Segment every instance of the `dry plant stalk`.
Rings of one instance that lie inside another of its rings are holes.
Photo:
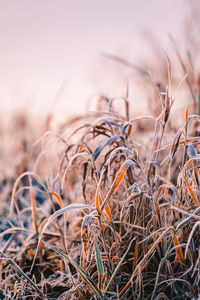
[[[200,222],[199,155],[199,137],[193,134],[192,125],[200,122],[200,116],[194,112],[190,115],[187,107],[184,117],[184,124],[178,128],[172,127],[171,112],[173,105],[171,63],[167,55],[167,81],[161,85],[165,87],[165,93],[160,89],[157,80],[149,77],[149,73],[138,67],[116,57],[112,58],[135,69],[152,83],[161,105],[156,111],[161,110],[159,116],[143,116],[130,119],[128,92],[127,97],[117,98],[125,107],[125,116],[114,109],[115,99],[99,98],[97,106],[101,107],[102,100],[107,107],[105,111],[98,111],[67,122],[60,133],[46,132],[37,143],[42,145],[41,152],[35,160],[33,171],[26,171],[18,177],[13,187],[10,205],[10,220],[9,227],[0,233],[1,243],[0,261],[1,275],[1,289],[6,296],[15,299],[28,296],[37,299],[125,299],[197,299],[199,295],[199,284],[200,272],[198,266],[200,258],[199,226]],[[24,293],[18,289],[18,283],[24,286]],[[180,62],[186,73],[187,69],[179,55]],[[192,94],[192,87],[188,78],[187,84]],[[152,122],[149,130],[146,122]],[[46,125],[50,129],[50,119]]]

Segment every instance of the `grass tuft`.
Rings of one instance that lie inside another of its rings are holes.
[[[159,81],[143,68],[117,56],[106,54],[104,56],[127,66],[137,72],[148,83],[147,90],[154,99],[153,115],[147,112],[141,116],[132,116],[128,99],[130,83],[127,85],[126,96],[113,98],[101,97],[97,104],[99,110],[68,121],[56,132],[51,131],[52,116],[45,121],[46,131],[33,146],[41,149],[26,156],[26,160],[21,160],[22,165],[15,174],[15,183],[12,181],[12,194],[9,198],[10,214],[6,213],[3,218],[0,237],[0,296],[5,295],[7,299],[180,299],[199,299],[200,257],[199,227],[200,223],[200,198],[199,157],[200,139],[199,92],[196,71],[189,76],[188,64],[195,69],[191,54],[186,63],[178,51],[175,41],[171,38],[184,76],[177,89],[182,88],[185,80],[190,93],[190,100],[178,123],[175,113],[174,80],[171,61],[165,52],[166,64],[163,71],[165,78]],[[125,107],[124,112],[116,108],[116,101]],[[103,100],[103,111],[100,105]],[[28,149],[20,148],[22,152]]]

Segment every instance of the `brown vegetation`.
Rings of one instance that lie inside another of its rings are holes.
[[[131,118],[129,109],[128,90],[126,97],[114,99],[99,97],[98,111],[67,122],[63,125],[61,134],[51,131],[51,121],[48,117],[48,129],[34,146],[42,145],[37,158],[33,157],[31,165],[26,146],[19,146],[22,152],[26,153],[19,166],[18,177],[13,187],[10,203],[10,217],[0,235],[1,242],[0,259],[0,298],[13,299],[199,299],[200,257],[199,228],[200,221],[199,142],[199,125],[200,121],[199,112],[200,87],[199,76],[193,66],[190,55],[186,64],[178,53],[183,72],[183,79],[178,87],[186,83],[192,100],[188,110],[187,106],[180,127],[170,115],[174,101],[172,87],[171,63],[166,54],[165,82],[158,82],[148,73],[144,73],[153,86],[149,97],[154,99],[153,116],[147,115]],[[116,99],[124,109],[124,113],[117,111],[114,107]]]

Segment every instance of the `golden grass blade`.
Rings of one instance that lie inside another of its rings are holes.
[[[192,157],[188,160],[187,161],[183,167],[182,172],[184,175],[185,173],[186,168],[190,165],[189,164],[195,161],[199,161],[198,162],[200,161],[200,157],[196,156],[197,157]]]
[[[167,200],[168,198],[169,188],[167,186],[164,191],[164,199]]]
[[[85,299],[80,290],[78,290],[78,294],[81,300],[85,300]]]
[[[99,195],[99,193],[102,201],[103,203],[105,200],[102,192],[100,188],[101,187],[101,183],[103,175],[104,175],[104,170],[101,174],[101,176],[99,180],[96,192],[95,199],[95,205],[97,210],[99,214],[99,216],[102,212],[100,204],[100,200]],[[107,204],[105,208],[105,215],[109,223],[110,221],[110,224],[112,220],[111,211],[109,205]]]
[[[95,205],[97,210],[100,215],[101,213],[100,202],[99,198],[99,194],[100,184],[98,184],[98,185],[95,198]]]
[[[188,114],[188,108],[187,106],[185,113],[185,121],[187,125],[189,121]]]
[[[105,207],[105,211],[108,222],[112,223],[110,222],[112,222],[112,218],[111,211],[109,204],[108,203]]]
[[[195,204],[195,205],[199,207],[200,206],[195,194],[186,177],[183,175],[185,181],[188,189],[193,200]]]
[[[30,192],[30,193],[32,205],[32,214],[34,227],[36,236],[38,235],[38,230],[37,217],[36,204],[35,195],[34,197],[34,193],[31,189]]]
[[[64,230],[63,228],[64,235],[64,239],[65,249],[68,249],[67,244],[67,213],[65,213],[64,216],[64,225],[63,223]],[[56,199],[61,208],[64,208],[64,205],[60,196],[58,193],[53,192],[52,194]]]
[[[107,205],[112,195],[116,190],[121,182],[123,178],[126,173],[127,169],[133,164],[133,160],[127,159],[122,165],[118,171],[116,175],[113,183],[109,191],[106,196],[105,200],[102,205],[101,208],[101,213]]]
[[[115,230],[116,239],[120,244],[121,240],[120,234],[116,231]]]
[[[64,205],[59,194],[54,192],[52,194],[56,199],[61,208],[65,207],[64,206]]]
[[[174,246],[177,248],[176,249],[176,253],[178,258],[181,265],[183,266],[185,262],[184,259],[183,253],[181,248],[179,247],[177,247],[175,246],[179,246],[180,244],[180,243],[176,235],[174,234],[172,234]]]

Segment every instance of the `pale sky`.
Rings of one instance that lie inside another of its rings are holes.
[[[26,108],[30,105],[32,111],[52,109],[52,102],[60,87],[63,83],[67,87],[60,97],[60,106],[69,113],[82,111],[89,94],[98,91],[99,87],[92,78],[95,68],[99,62],[98,58],[100,52],[107,52],[117,54],[119,52],[131,55],[134,51],[138,50],[138,33],[141,28],[148,28],[160,39],[161,44],[166,40],[168,31],[178,35],[186,10],[185,1],[180,0],[81,0],[0,0],[0,99],[1,109],[13,110],[15,107]]]

